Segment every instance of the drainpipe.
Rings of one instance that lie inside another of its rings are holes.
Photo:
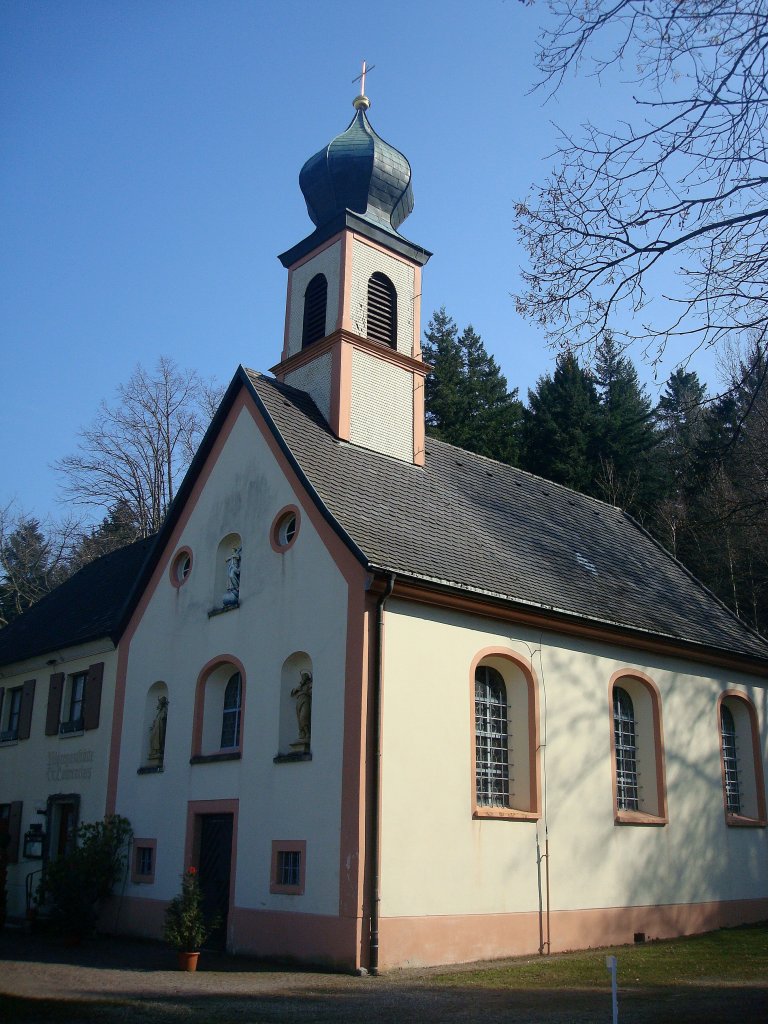
[[[390,573],[386,589],[377,603],[376,648],[372,702],[372,709],[374,729],[373,742],[374,767],[371,790],[371,805],[373,810],[371,826],[371,880],[370,909],[371,921],[369,967],[370,975],[378,976],[379,950],[380,877],[379,865],[380,855],[380,836],[381,826],[379,805],[381,785],[381,742],[382,702],[381,698],[383,659],[383,635],[384,605],[393,592],[396,577],[394,573]]]

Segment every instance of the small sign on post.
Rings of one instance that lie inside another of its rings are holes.
[[[606,956],[605,961],[606,967],[611,976],[612,998],[612,1024],[618,1024],[617,980],[617,958],[614,956]]]

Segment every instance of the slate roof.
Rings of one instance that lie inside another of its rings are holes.
[[[425,467],[418,467],[335,439],[309,395],[250,370],[245,373],[276,432],[330,514],[369,567],[575,617],[759,659],[768,659],[768,644],[727,609],[627,514],[619,509],[523,471],[427,437]]]
[[[0,631],[0,666],[92,640],[108,637],[116,642],[139,571],[154,542],[154,537],[137,542],[97,559],[86,566]]]

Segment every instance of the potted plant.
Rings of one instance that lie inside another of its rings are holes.
[[[164,932],[165,940],[178,951],[179,970],[196,971],[200,949],[205,940],[218,924],[217,920],[206,922],[202,906],[203,897],[196,868],[191,865],[181,877],[181,892],[173,898],[166,910]]]

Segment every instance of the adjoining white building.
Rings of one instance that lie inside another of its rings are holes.
[[[130,818],[135,834],[130,877],[116,923],[123,931],[159,936],[163,914],[186,866],[196,864],[210,907],[222,915],[217,941],[231,951],[370,969],[451,962],[676,935],[768,917],[765,783],[768,643],[741,623],[623,511],[510,467],[424,437],[424,366],[420,351],[420,273],[430,255],[396,231],[412,207],[409,163],[373,132],[361,96],[350,128],[307,162],[299,178],[316,231],[280,258],[289,271],[285,340],[274,379],[238,369],[160,533],[143,564],[123,615],[100,715],[111,714],[111,738],[97,750],[101,804],[80,818],[115,811]],[[23,801],[22,827],[52,789],[20,782],[15,765],[38,762],[72,743],[63,734],[44,736],[42,709],[34,708],[29,736],[0,746],[0,814]],[[72,645],[66,655],[65,686],[93,656]],[[13,885],[34,865],[19,854]],[[16,682],[28,670],[13,664]]]

